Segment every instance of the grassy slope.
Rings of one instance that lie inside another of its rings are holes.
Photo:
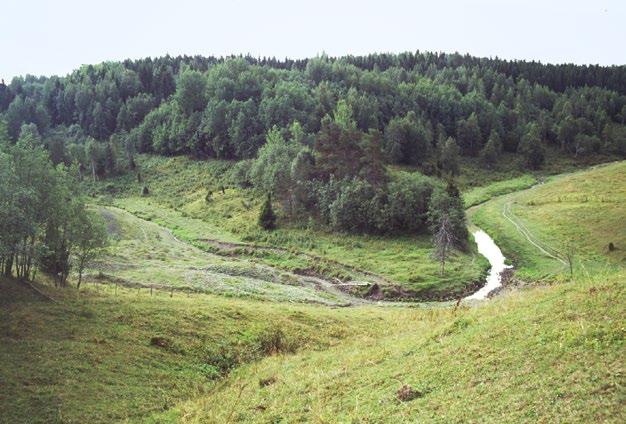
[[[340,348],[312,354],[270,358],[240,369],[228,378],[228,384],[197,400],[185,403],[162,416],[187,422],[288,422],[301,421],[324,422],[402,422],[406,421],[463,422],[471,421],[492,422],[546,421],[585,422],[622,422],[626,417],[621,406],[625,398],[623,368],[625,303],[624,283],[626,272],[618,265],[604,269],[595,268],[593,278],[579,272],[572,282],[518,292],[475,309],[462,309],[455,315],[448,311],[423,312],[422,319],[415,322],[410,331],[390,331],[386,337],[356,341]],[[606,235],[601,229],[610,225],[618,247],[624,226],[612,221],[623,215],[624,163],[564,177],[519,195],[527,205],[536,208],[539,201],[556,193],[569,196],[568,206],[544,204],[547,210],[525,214],[524,218],[537,217],[531,230],[577,242],[586,261],[598,261],[598,254],[584,249],[588,240],[591,251]],[[515,259],[524,265],[523,270],[540,274],[562,269],[562,265],[538,255],[536,249],[510,229],[492,226],[500,221],[499,205],[518,195],[510,195],[485,204],[474,217],[489,230],[500,228],[505,251],[516,251]],[[400,402],[395,393],[405,383],[420,392],[421,396],[409,402]],[[562,230],[563,224],[587,236],[578,240]],[[259,380],[274,376],[277,382],[269,387],[260,387]],[[584,198],[601,190],[605,198],[595,202]],[[568,208],[576,208],[578,219],[574,220]],[[540,218],[548,225],[539,227]]]
[[[61,301],[59,305],[39,299],[29,288],[1,279],[0,302],[0,422],[108,422],[120,420],[159,422],[298,422],[423,422],[518,422],[522,421],[623,422],[624,383],[623,366],[625,272],[612,269],[588,279],[581,273],[571,282],[521,291],[493,300],[479,308],[441,309],[380,308],[368,307],[332,309],[320,306],[292,305],[200,294],[191,295],[139,292],[121,288],[90,288],[78,298],[73,290],[58,291],[44,288]],[[161,231],[122,217],[117,231],[124,235],[106,262],[113,268],[137,255],[145,274],[126,275],[139,281],[149,277],[163,256],[167,263],[176,259],[182,267],[207,258]],[[206,231],[206,225],[171,209],[180,231],[194,237],[196,231]],[[409,402],[399,402],[395,392],[406,383],[423,395]],[[150,346],[151,337],[164,336],[168,348]],[[223,380],[215,380],[232,365],[236,369]],[[275,377],[275,383],[260,388],[260,380]]]
[[[525,165],[521,156],[505,152],[501,153],[499,161],[495,165],[487,166],[477,158],[467,157],[461,157],[461,174],[456,180],[462,191],[467,192],[474,188],[478,188],[506,180],[513,180],[530,175],[539,178],[547,176],[569,173],[595,165],[620,159],[618,157],[612,156],[597,155],[589,157],[577,158],[565,155],[558,149],[548,146],[545,151],[545,161],[541,169],[531,172]]]
[[[140,292],[119,287],[116,295],[111,287],[97,291],[91,287],[78,298],[73,289],[59,290],[42,287],[61,303],[48,302],[22,283],[0,279],[0,414],[0,423],[64,423],[107,423],[127,419],[136,420],[159,411],[167,410],[182,400],[201,396],[214,388],[220,375],[231,367],[272,354],[329,348],[358,337],[373,337],[391,326],[407,327],[416,312],[406,309],[353,308],[339,310],[321,307],[229,299],[217,296],[195,294],[190,297],[175,292],[173,297],[157,292],[152,298],[146,291]],[[165,337],[168,347],[151,346],[151,337]]]
[[[336,304],[346,303],[345,296],[334,295],[326,291],[319,290],[311,284],[307,285],[294,275],[248,261],[209,253],[179,240],[167,230],[153,223],[141,219],[121,209],[100,207],[100,211],[107,221],[109,231],[114,239],[107,255],[94,264],[87,275],[87,281],[106,282],[118,282],[126,286],[149,286],[208,292],[234,297],[243,297],[280,301],[312,302]],[[194,226],[184,231],[195,231]]]
[[[618,162],[552,178],[544,184],[528,190],[503,196],[481,205],[471,211],[472,221],[491,234],[507,256],[517,265],[519,275],[531,279],[563,273],[567,268],[559,261],[549,257],[531,244],[501,212],[505,211],[508,217],[528,230],[534,242],[559,258],[568,245],[575,246],[575,260],[577,272],[596,270],[608,266],[624,265],[626,258],[626,226],[622,223],[626,212],[626,162]],[[617,248],[614,252],[608,252],[608,242],[613,242]]]
[[[522,175],[522,176],[492,183],[483,186],[475,187],[463,193],[463,197],[465,206],[467,208],[483,203],[497,196],[498,196],[529,188],[538,182],[537,180],[533,175],[527,174]]]
[[[480,308],[461,309],[455,314],[448,310],[423,311],[408,329],[393,329],[376,338],[360,338],[339,347],[312,353],[273,357],[241,368],[228,377],[227,382],[199,399],[185,403],[157,418],[194,422],[446,422],[622,422],[626,417],[623,410],[624,392],[623,358],[625,293],[623,282],[626,275],[622,273],[553,287],[535,289],[495,300]],[[422,394],[409,402],[400,402],[395,394],[405,383]],[[277,383],[261,388],[259,380],[274,377]]]
[[[340,234],[308,228],[297,228],[283,223],[282,228],[270,233],[260,230],[256,223],[260,203],[253,191],[229,188],[222,194],[218,189],[221,177],[232,163],[216,161],[195,161],[181,157],[167,159],[143,156],[140,161],[144,182],[139,184],[129,175],[98,184],[98,193],[109,191],[113,196],[104,196],[104,203],[110,203],[165,226],[173,231],[176,236],[204,249],[214,250],[214,245],[204,243],[206,239],[213,240],[256,243],[281,247],[293,251],[292,255],[256,255],[255,260],[287,270],[315,270],[332,277],[350,279],[345,270],[332,268],[331,260],[379,274],[418,296],[437,296],[448,293],[459,294],[470,283],[480,281],[487,265],[483,258],[475,253],[455,255],[450,262],[445,278],[440,278],[438,265],[432,258],[432,244],[429,236],[407,237],[386,237]],[[328,259],[328,263],[303,258],[296,252],[306,252]],[[144,183],[150,187],[150,197],[138,196]],[[207,203],[204,198],[209,187],[213,192],[212,201]]]

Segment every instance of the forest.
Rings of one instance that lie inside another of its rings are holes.
[[[503,151],[520,156],[526,169],[540,169],[546,160],[546,148],[568,157],[583,158],[598,155],[622,157],[626,156],[626,67],[548,65],[532,62],[479,58],[466,55],[417,52],[334,58],[323,55],[305,60],[282,60],[247,57],[165,57],[87,65],[63,77],[20,77],[0,86],[0,115],[6,123],[8,138],[15,143],[26,129],[48,152],[53,165],[75,166],[80,178],[96,179],[131,171],[141,176],[134,159],[137,152],[237,160],[230,178],[232,185],[256,188],[279,201],[286,216],[297,219],[308,216],[339,230],[380,233],[399,232],[421,232],[439,222],[442,213],[451,218],[460,240],[466,238],[463,210],[454,181],[462,157],[475,158],[487,168],[497,165]],[[393,170],[405,167],[417,169],[421,174],[404,175]]]

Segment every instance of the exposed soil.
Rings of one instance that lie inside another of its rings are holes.
[[[492,298],[500,294],[504,293],[513,289],[522,287],[527,284],[522,281],[514,277],[515,273],[515,268],[507,268],[500,273],[500,277],[502,285],[489,293],[487,297]]]

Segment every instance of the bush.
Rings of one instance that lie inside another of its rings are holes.
[[[232,185],[237,186],[241,188],[248,188],[252,186],[250,175],[250,169],[255,161],[249,160],[243,160],[236,163],[231,169],[229,174],[228,179]]]
[[[426,226],[428,207],[428,203],[434,189],[434,183],[431,178],[415,173],[413,174],[403,174],[395,180],[390,183],[388,187],[388,207],[386,208],[387,216],[387,224],[384,230],[395,232],[409,232],[414,233],[423,231]]]
[[[341,184],[336,197],[329,208],[331,225],[338,230],[359,231],[374,231],[378,229],[377,221],[377,217],[381,216],[381,210],[375,206],[382,193],[378,192],[372,185],[362,180],[353,179],[355,180],[346,180]]]

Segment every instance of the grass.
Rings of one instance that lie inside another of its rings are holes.
[[[434,259],[430,235],[391,237],[332,233],[313,225],[297,226],[282,219],[279,230],[269,232],[261,230],[256,224],[261,196],[251,190],[228,187],[222,192],[219,188],[233,163],[220,161],[195,161],[184,157],[164,158],[153,156],[142,156],[139,160],[143,182],[139,183],[130,176],[104,181],[91,188],[93,192],[101,194],[101,203],[114,205],[170,229],[177,237],[205,250],[215,252],[215,246],[223,242],[235,242],[280,247],[283,252],[252,252],[242,249],[236,252],[240,257],[291,272],[311,272],[343,281],[364,279],[363,272],[376,274],[390,283],[383,285],[383,290],[389,298],[404,297],[423,299],[456,298],[482,280],[488,263],[472,248],[469,253],[458,252],[451,258],[446,274],[442,277]],[[148,197],[139,196],[144,183],[151,190]],[[208,203],[205,198],[209,189],[214,193]],[[349,268],[358,268],[359,272],[354,272]]]
[[[105,217],[109,231],[113,236],[113,241],[106,255],[93,265],[86,276],[87,282],[116,283],[129,287],[154,287],[164,289],[172,288],[208,292],[234,297],[244,297],[268,300],[299,302],[310,302],[336,304],[346,302],[346,297],[321,290],[297,276],[284,272],[247,260],[212,254],[180,240],[168,230],[154,223],[139,218],[130,213],[120,209],[108,207],[100,207],[100,213]],[[197,227],[190,225],[184,231],[195,231]]]
[[[154,413],[167,410],[183,400],[204,395],[215,388],[221,377],[235,367],[265,356],[331,348],[355,337],[374,337],[392,325],[408,326],[415,311],[406,309],[355,308],[338,310],[322,307],[232,299],[204,294],[156,293],[152,297],[145,291],[108,286],[83,290],[79,297],[74,289],[62,290],[41,286],[44,291],[58,300],[58,304],[43,299],[23,283],[0,279],[0,356],[2,360],[0,367],[0,423],[106,423],[126,420],[138,421]]]
[[[233,163],[228,161],[197,161],[183,157],[166,158],[144,155],[138,159],[143,182],[137,182],[131,174],[104,181],[92,187],[92,192],[101,194],[101,201],[124,209],[140,217],[157,223],[169,229],[179,238],[203,250],[219,253],[221,242],[242,243],[280,247],[282,252],[253,249],[230,249],[225,253],[290,272],[314,274],[343,281],[370,279],[365,273],[376,273],[387,298],[405,298],[426,299],[455,298],[465,293],[483,279],[488,264],[472,247],[469,253],[458,252],[451,258],[446,274],[442,277],[434,259],[430,235],[394,237],[340,234],[306,223],[294,224],[281,219],[278,231],[262,231],[256,224],[261,197],[254,190],[234,188],[228,182]],[[463,187],[466,206],[474,206],[501,195],[529,187],[547,175],[578,168],[587,162],[567,158],[548,148],[546,165],[542,171],[531,174],[523,172],[524,167],[504,154],[503,159],[494,169],[487,169],[475,160],[464,160],[458,184]],[[532,276],[552,274],[560,268],[533,255],[533,249],[529,248],[526,252],[516,252],[510,255],[515,260],[524,255],[528,257],[535,256],[531,268],[542,270]],[[140,195],[143,185],[149,186],[150,194],[147,198]],[[523,236],[515,239],[511,245],[523,245]],[[593,163],[607,159],[595,156],[587,161]],[[210,201],[205,200],[208,191],[213,192]],[[486,185],[475,187],[476,181],[483,181]],[[510,235],[497,235],[502,239]]]
[[[505,152],[501,153],[498,161],[495,165],[487,166],[478,158],[466,157],[461,157],[461,171],[456,181],[458,186],[465,192],[477,187],[485,186],[507,180],[513,180],[530,174],[539,180],[548,176],[573,172],[603,163],[619,160],[617,156],[597,155],[579,158],[565,155],[558,149],[548,145],[545,150],[545,161],[540,170],[529,171],[521,156]]]
[[[500,197],[479,206],[471,211],[472,221],[492,235],[504,252],[517,266],[519,275],[528,279],[534,279],[566,273],[566,267],[560,260],[550,257],[529,242],[516,226],[520,226],[530,235],[533,242],[558,258],[564,259],[564,251],[570,246],[574,249],[576,272],[588,272],[608,266],[623,266],[626,260],[626,228],[623,224],[623,219],[626,214],[626,162],[618,162],[551,178],[544,184],[532,189]],[[617,249],[609,252],[608,245],[611,241]]]
[[[463,194],[464,203],[466,208],[472,207],[485,202],[494,197],[529,188],[538,182],[534,175],[526,174],[519,177],[496,182],[483,186],[475,187],[464,193]]]
[[[624,395],[623,354],[624,330],[620,324],[625,320],[623,279],[626,275],[623,273],[526,291],[493,301],[480,308],[463,308],[454,313],[449,310],[419,311],[409,326],[392,328],[377,337],[363,336],[327,350],[271,357],[239,368],[226,379],[225,383],[204,396],[181,404],[166,414],[153,417],[156,422],[178,421],[185,423],[214,422],[390,422],[571,422],[622,422],[626,418],[623,407]],[[413,391],[414,399],[401,401],[396,393],[407,384]],[[259,383],[269,378],[276,382],[266,386]]]
[[[345,300],[340,293],[314,289],[284,269],[268,269],[268,263],[288,264],[283,267],[308,266],[315,261],[296,252],[294,245],[325,253],[326,260],[337,257],[397,278],[410,274],[413,260],[405,261],[418,246],[414,239],[351,238],[304,229],[287,229],[254,241],[269,244],[301,236],[301,241],[286,242],[288,253],[254,252],[227,254],[207,238],[236,242],[251,233],[230,231],[229,224],[210,220],[248,193],[232,191],[232,200],[201,207],[191,189],[184,188],[171,195],[164,191],[176,185],[170,178],[155,172],[163,181],[151,185],[152,196],[145,198],[130,195],[137,187],[122,177],[96,187],[116,196],[104,201],[124,206],[129,212],[110,207],[100,207],[114,240],[107,255],[89,271],[84,289],[57,289],[40,283],[37,287],[57,302],[49,301],[24,283],[0,277],[0,423],[72,423],[147,422],[151,423],[306,422],[571,422],[625,422],[623,360],[625,332],[624,208],[626,161],[551,179],[537,188],[496,197],[471,209],[472,220],[490,233],[515,262],[522,277],[563,274],[563,264],[540,253],[500,212],[508,203],[516,223],[523,224],[541,245],[569,242],[577,246],[578,260],[574,279],[550,278],[541,285],[509,292],[477,307],[441,305],[437,308],[416,308],[394,305],[336,308],[304,302],[336,303]],[[177,158],[168,160],[145,158],[143,177],[152,182],[148,166],[169,167],[191,186],[196,184],[193,169],[206,165]],[[244,224],[246,214],[235,209],[231,219]],[[420,267],[427,252],[415,252],[416,269]],[[619,248],[611,253],[603,249],[609,239]],[[490,196],[500,190],[492,187],[482,190]],[[165,287],[151,293],[147,286]],[[171,287],[195,291],[169,291]]]

